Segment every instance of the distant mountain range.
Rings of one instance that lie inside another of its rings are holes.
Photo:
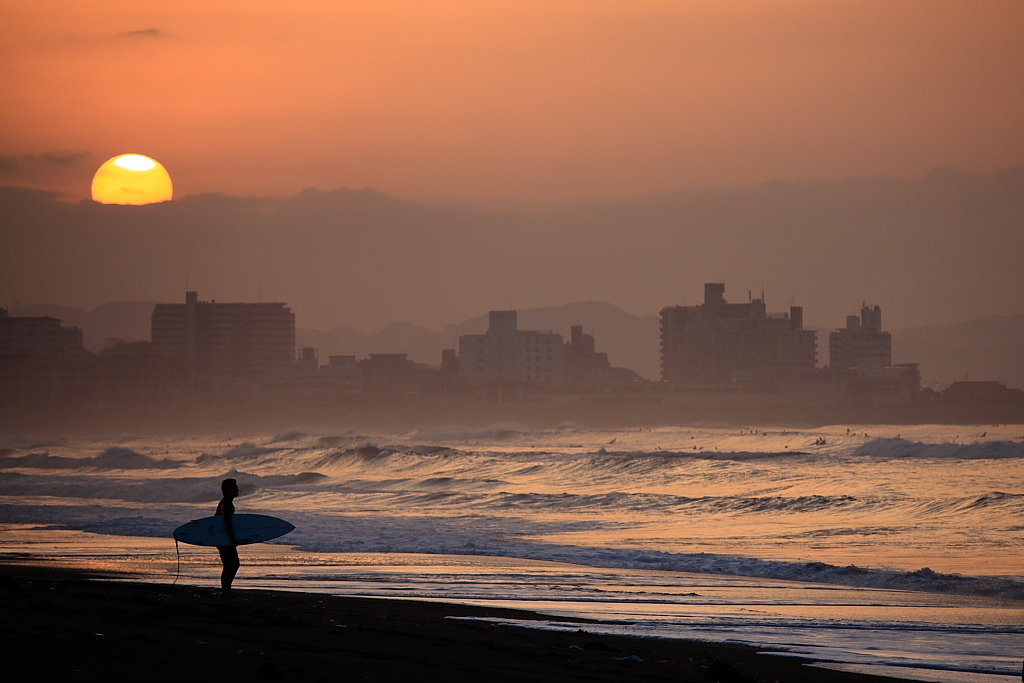
[[[983,317],[954,325],[911,328],[893,332],[893,361],[899,363],[920,362],[924,384],[942,387],[959,380],[994,380],[1024,388],[1024,315]],[[636,316],[605,302],[589,301],[558,306],[518,310],[519,329],[554,331],[568,338],[571,325],[579,325],[595,337],[597,350],[608,354],[612,365],[632,369],[648,379],[659,379],[659,320],[657,315]],[[375,333],[340,327],[325,331],[298,327],[296,334],[298,347],[316,347],[323,364],[329,355],[354,355],[361,358],[371,353],[407,353],[414,361],[439,366],[442,348],[458,348],[459,335],[485,332],[488,324],[486,313],[438,330],[396,322]],[[31,305],[9,309],[12,316],[49,315],[84,331],[85,347],[95,352],[116,340],[131,341],[150,338],[150,318],[155,301],[110,302],[88,311],[59,305]],[[819,330],[819,363],[827,362],[828,348],[827,330]]]
[[[641,198],[502,210],[423,204],[368,190],[307,190],[287,198],[198,195],[140,207],[64,202],[52,193],[0,186],[0,234],[4,234],[0,305],[49,300],[84,308],[130,296],[143,300],[182,301],[185,288],[197,291],[202,299],[288,302],[297,313],[299,326],[328,330],[341,323],[358,330],[380,330],[396,320],[433,329],[505,306],[525,310],[568,302],[603,301],[636,315],[656,314],[663,306],[701,302],[704,282],[726,283],[726,299],[735,303],[763,294],[770,312],[803,305],[806,325],[836,328],[863,303],[880,304],[891,329],[1023,312],[1024,286],[1019,263],[1024,243],[1024,167],[980,175],[940,168],[917,180],[886,177],[770,182],[750,187],[692,189]]]

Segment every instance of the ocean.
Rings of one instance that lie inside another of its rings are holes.
[[[553,617],[540,628],[580,628],[557,620],[563,615],[601,619],[586,630],[644,636],[739,642],[812,657],[834,667],[929,681],[1008,683],[1020,680],[1024,641],[1024,425],[838,425],[816,428],[694,426],[600,430],[570,425],[535,431],[511,423],[480,429],[449,427],[398,433],[313,432],[179,437],[40,438],[7,436],[0,441],[0,559],[41,558],[80,567],[131,569],[154,581],[215,585],[219,567],[215,550],[175,544],[169,533],[182,522],[213,514],[223,477],[236,477],[242,491],[235,508],[285,518],[297,528],[272,543],[240,548],[243,565],[235,585],[386,598],[393,597],[506,606],[535,610]]]

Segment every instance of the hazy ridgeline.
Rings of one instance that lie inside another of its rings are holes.
[[[919,180],[877,178],[808,182],[774,182],[747,188],[679,192],[633,200],[544,209],[495,211],[424,205],[366,190],[306,191],[290,198],[190,196],[166,204],[126,207],[63,203],[51,193],[12,188],[0,189],[0,225],[8,239],[0,281],[6,304],[53,303],[86,310],[110,301],[181,301],[186,284],[205,298],[227,301],[286,301],[296,313],[300,345],[318,346],[322,353],[408,352],[416,361],[437,364],[439,349],[455,347],[459,334],[483,331],[485,311],[512,307],[523,311],[522,326],[568,333],[567,324],[583,324],[614,363],[657,380],[657,312],[666,305],[698,303],[703,281],[725,281],[730,301],[745,301],[749,292],[766,295],[769,310],[784,310],[794,302],[804,307],[807,326],[819,329],[819,365],[827,358],[825,331],[838,327],[865,301],[882,306],[897,362],[921,362],[925,382],[947,383],[964,377],[1022,384],[1020,304],[1024,291],[1017,258],[1024,250],[1024,170],[1015,169],[983,176],[940,169]],[[144,318],[142,324],[107,327],[132,338],[147,338]]]

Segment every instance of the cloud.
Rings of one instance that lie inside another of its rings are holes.
[[[25,181],[34,183],[54,180],[70,171],[76,170],[87,164],[92,153],[86,152],[46,152],[39,155],[23,155],[19,156],[5,155],[0,155],[0,179],[7,181]]]
[[[129,40],[142,39],[160,39],[168,37],[168,34],[162,30],[157,28],[143,29],[118,33],[113,36],[114,40],[131,39]]]
[[[87,152],[64,152],[58,153],[46,152],[38,158],[44,163],[65,166],[76,166],[87,159],[91,155]]]
[[[83,151],[63,151],[59,152],[46,152],[36,155],[8,155],[0,154],[0,183],[7,185],[56,192],[60,195],[80,198],[84,197],[94,170],[91,153]],[[73,188],[80,188],[80,192],[75,192]]]

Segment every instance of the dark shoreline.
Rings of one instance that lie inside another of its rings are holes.
[[[0,634],[6,654],[4,672],[12,680],[28,677],[45,680],[70,675],[85,679],[179,681],[186,675],[196,680],[393,681],[529,681],[567,683],[574,681],[650,681],[746,683],[879,682],[893,679],[808,667],[807,660],[758,654],[758,648],[717,643],[598,635],[586,632],[586,621],[579,621],[579,631],[554,632],[454,617],[549,620],[538,613],[435,602],[341,597],[305,593],[240,589],[228,600],[210,586],[153,584],[134,580],[96,580],[110,577],[46,565],[14,562],[0,565]]]

